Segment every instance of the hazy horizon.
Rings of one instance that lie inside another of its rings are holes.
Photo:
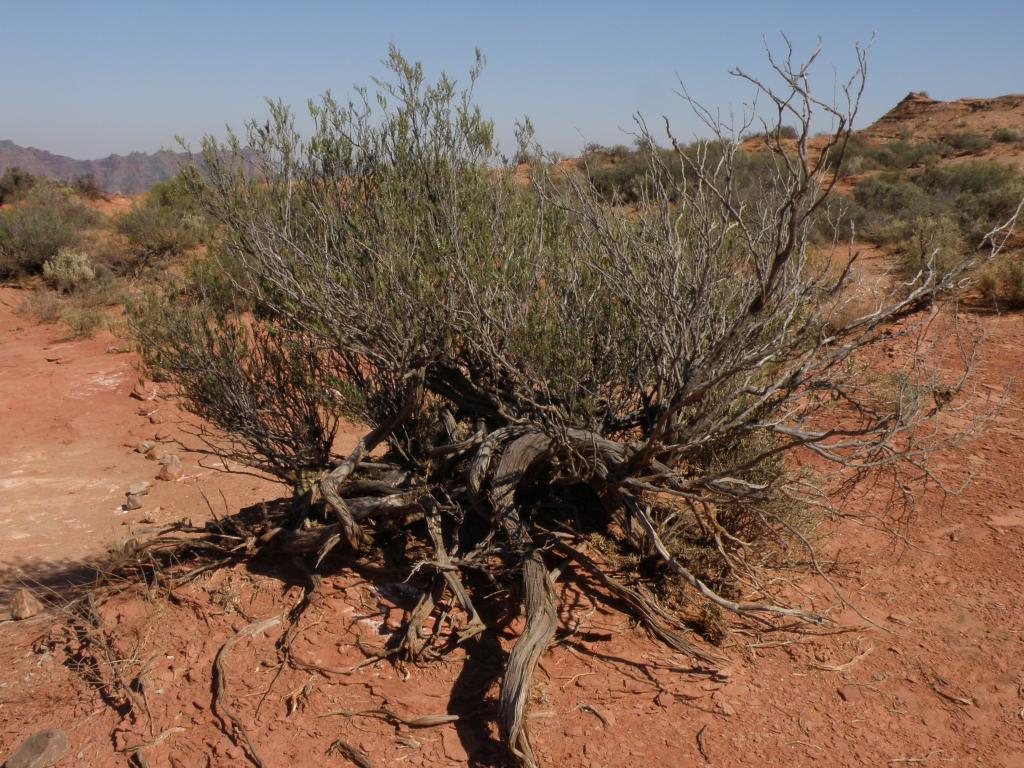
[[[289,8],[263,1],[212,8],[189,0],[165,7],[146,7],[119,1],[88,7],[69,2],[6,7],[0,33],[0,58],[10,74],[0,89],[0,138],[82,160],[176,148],[175,135],[194,144],[203,134],[223,135],[225,124],[239,129],[246,119],[264,115],[264,97],[281,99],[303,113],[306,100],[330,89],[340,97],[384,71],[380,63],[392,42],[411,60],[422,61],[430,78],[443,71],[463,79],[479,46],[489,61],[476,91],[480,105],[496,122],[503,149],[511,152],[514,121],[528,114],[546,149],[574,153],[586,142],[628,143],[632,113],[640,112],[653,120],[667,114],[680,136],[702,134],[699,123],[675,92],[680,77],[694,97],[711,108],[740,113],[753,90],[727,73],[737,65],[758,76],[767,72],[763,35],[777,50],[784,30],[801,53],[811,50],[821,35],[825,49],[815,71],[818,93],[830,93],[836,75],[844,79],[853,65],[853,45],[874,39],[858,128],[875,120],[911,91],[925,90],[937,100],[993,96],[1024,91],[1024,75],[1015,59],[1023,8],[998,2],[930,3],[920,8],[871,1],[852,7],[790,2],[783,10],[741,1],[720,10],[657,1],[624,6],[604,2],[552,4],[529,2],[485,10],[474,4],[454,2],[433,8],[401,1],[376,9],[362,3],[301,3]]]

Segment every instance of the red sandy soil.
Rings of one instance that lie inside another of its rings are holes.
[[[609,606],[580,593],[581,575],[568,571],[560,579],[562,631],[535,675],[528,730],[544,766],[1024,766],[1024,447],[1024,393],[1011,387],[1006,405],[975,442],[936,459],[933,469],[954,483],[973,470],[973,481],[959,497],[924,493],[910,530],[912,546],[850,520],[838,520],[826,547],[844,561],[835,583],[878,628],[846,609],[838,612],[841,632],[824,635],[732,635],[721,650],[730,660],[710,668],[667,650]],[[137,379],[135,355],[107,352],[120,342],[108,336],[74,343],[58,342],[59,328],[32,326],[11,313],[19,293],[0,292],[0,558],[5,571],[55,587],[76,573],[79,560],[123,538],[147,516],[159,521],[208,515],[201,493],[231,510],[281,494],[271,483],[202,468],[197,455],[182,452],[186,477],[170,484],[156,481],[141,510],[122,514],[117,508],[129,483],[153,479],[158,468],[129,447],[164,430],[179,438],[176,411],[167,400],[141,401],[129,397]],[[338,738],[368,754],[374,766],[503,765],[492,717],[502,659],[516,636],[517,621],[486,616],[496,628],[446,661],[420,666],[366,665],[355,641],[379,646],[411,605],[404,585],[342,569],[330,574],[303,617],[295,657],[337,671],[330,673],[281,669],[274,645],[284,626],[239,641],[226,657],[227,699],[267,766],[349,765],[342,755],[325,753]],[[143,589],[129,590],[100,609],[112,645],[140,678],[146,706],[133,718],[116,710],[87,681],[80,640],[51,617],[0,623],[0,760],[28,735],[47,727],[63,727],[73,746],[59,766],[129,766],[128,747],[167,737],[142,755],[152,768],[247,765],[245,753],[213,712],[213,657],[229,637],[253,621],[279,615],[297,602],[302,581],[298,574],[257,564],[214,572],[179,590],[177,600],[147,599]],[[988,334],[974,380],[978,400],[994,399],[1024,368],[1024,315],[975,316]],[[397,728],[379,719],[326,714],[339,710],[369,710],[385,706],[406,717],[453,713],[464,719],[427,729]],[[825,584],[807,583],[804,599],[820,609],[836,601]],[[850,512],[871,512],[881,504],[882,490],[851,501]],[[156,408],[164,423],[154,424],[144,414]]]

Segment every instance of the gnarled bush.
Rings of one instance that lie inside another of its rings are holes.
[[[797,124],[793,140],[769,143],[753,185],[740,186],[740,144],[703,110],[712,140],[684,147],[668,131],[664,150],[640,123],[644,181],[629,211],[613,205],[586,173],[548,175],[537,165],[527,186],[502,169],[493,128],[471,99],[478,67],[464,89],[445,76],[434,82],[392,50],[389,78],[345,105],[328,96],[310,107],[314,133],[301,140],[288,108],[271,103],[269,120],[250,124],[244,139],[204,142],[203,162],[185,173],[188,187],[219,233],[208,263],[185,284],[133,312],[149,363],[177,383],[188,407],[209,419],[228,442],[221,451],[284,479],[300,497],[312,474],[318,481],[290,521],[270,520],[251,546],[264,555],[378,557],[387,540],[390,564],[403,563],[422,596],[391,650],[418,659],[442,653],[445,646],[420,632],[447,591],[461,610],[460,643],[486,629],[474,603],[495,598],[494,581],[520,596],[527,622],[507,662],[496,713],[503,739],[519,764],[536,765],[526,728],[530,678],[558,623],[551,570],[557,554],[592,570],[662,641],[703,659],[712,657],[689,641],[683,616],[658,604],[644,585],[654,585],[668,603],[711,626],[723,610],[745,621],[824,620],[818,613],[786,603],[764,571],[787,547],[814,563],[809,536],[828,497],[804,460],[846,480],[874,471],[917,470],[938,438],[917,428],[938,410],[923,363],[904,375],[894,397],[879,397],[872,371],[852,359],[879,337],[888,322],[926,303],[987,257],[974,253],[943,273],[927,266],[908,290],[839,323],[831,309],[855,276],[853,256],[842,249],[809,247],[847,141],[863,82],[864,62],[846,85],[843,109],[818,101],[805,86],[810,63],[775,62],[781,90],[748,77],[783,123]],[[347,456],[330,456],[330,439],[339,414],[365,424],[365,435]],[[821,151],[809,152],[810,124],[819,111],[836,122]],[[615,543],[616,554],[604,559],[582,551],[587,535]],[[986,251],[999,249],[1004,230],[991,232]],[[540,156],[524,130],[524,151]]]

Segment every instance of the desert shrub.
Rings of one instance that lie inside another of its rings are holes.
[[[980,134],[969,132],[954,132],[945,134],[942,138],[943,142],[951,147],[958,152],[972,154],[980,152],[992,146],[993,140]]]
[[[132,210],[118,217],[115,223],[117,231],[126,238],[127,248],[134,256],[138,264],[144,265],[154,258],[183,253],[199,245],[206,235],[207,225],[185,185],[178,176],[168,181],[159,183],[150,190],[143,201],[134,205]]]
[[[131,308],[147,364],[177,384],[187,405],[221,431],[214,450],[279,477],[301,498],[295,520],[268,517],[264,528],[231,541],[224,557],[295,555],[383,558],[406,571],[423,598],[393,640],[395,652],[416,659],[444,652],[420,631],[447,589],[461,612],[460,643],[486,629],[473,601],[518,594],[527,612],[523,634],[509,655],[496,709],[502,739],[520,765],[536,765],[523,725],[534,665],[555,634],[558,616],[548,568],[556,551],[595,573],[655,634],[676,649],[710,659],[686,638],[683,618],[647,597],[650,581],[675,608],[705,604],[702,622],[717,612],[762,622],[817,617],[789,604],[764,569],[777,562],[813,559],[810,536],[827,498],[820,477],[795,466],[807,457],[849,482],[866,472],[923,460],[935,431],[916,428],[936,410],[923,395],[930,371],[922,365],[892,404],[877,403],[875,376],[852,365],[854,353],[880,338],[888,322],[949,289],[984,256],[972,254],[943,274],[935,271],[867,314],[832,324],[827,303],[850,285],[850,256],[832,250],[811,260],[808,238],[832,188],[827,156],[847,138],[855,112],[833,111],[840,131],[826,140],[823,159],[776,145],[754,161],[727,135],[687,147],[663,148],[646,132],[628,158],[644,181],[629,209],[613,204],[592,174],[534,175],[529,188],[494,170],[501,160],[493,125],[471,101],[475,70],[463,88],[444,75],[434,83],[392,49],[389,75],[355,104],[341,105],[328,95],[310,106],[314,135],[303,141],[287,108],[272,102],[268,120],[250,123],[244,137],[204,141],[202,164],[185,172],[184,181],[219,233],[208,254],[183,280]],[[802,91],[803,69],[783,70],[779,94],[761,87],[762,97],[805,118],[798,135],[806,137],[819,105]],[[348,457],[330,457],[332,429],[341,415],[366,426],[364,436]],[[588,535],[614,541],[628,566],[615,574],[581,549]],[[921,187],[877,192],[916,205]],[[855,105],[865,65],[845,91]],[[524,150],[540,154],[523,132]]]
[[[24,197],[27,193],[36,183],[36,177],[23,171],[15,166],[7,169],[0,178],[0,205],[14,202]]]
[[[93,173],[88,173],[77,177],[71,182],[71,187],[77,194],[86,199],[94,201],[104,199],[108,196]]]
[[[22,201],[10,208],[0,211],[0,278],[23,274],[40,273],[46,260],[56,256],[60,248],[72,248],[79,242],[87,228],[97,226],[100,221],[99,214],[85,206],[66,189],[52,184],[36,183]]]
[[[1012,167],[992,162],[969,162],[927,168],[908,176],[890,172],[867,178],[855,187],[853,195],[854,208],[853,215],[858,231],[867,238],[881,244],[906,243],[930,227],[928,221],[940,217],[950,218],[958,224],[963,237],[975,244],[990,230],[1013,215],[1024,193],[1024,182],[1019,171]]]
[[[800,133],[796,127],[789,125],[782,125],[770,129],[745,135],[742,140],[760,139],[765,140],[774,140],[779,139],[793,141],[798,140]]]
[[[830,167],[835,168],[841,162],[840,175],[856,174],[874,170],[902,170],[934,164],[938,160],[953,153],[953,148],[946,144],[934,142],[913,142],[904,140],[875,144],[870,142],[855,134],[850,139],[842,156],[836,154],[831,158]]]
[[[914,178],[912,182],[926,192],[938,205],[957,216],[966,235],[975,238],[980,238],[995,225],[1007,219],[1016,209],[1024,192],[1024,179],[1015,167],[995,162],[976,161],[930,168]]]
[[[921,218],[914,222],[910,236],[899,244],[896,252],[899,266],[902,273],[909,278],[931,270],[936,271],[940,276],[944,276],[955,270],[969,253],[969,248],[956,218],[948,213],[933,217]]]
[[[60,249],[56,256],[44,262],[43,267],[43,274],[44,280],[59,291],[66,293],[72,292],[95,280],[97,275],[95,266],[87,254],[66,247]]]
[[[59,321],[63,310],[63,305],[58,294],[48,288],[38,287],[27,294],[19,304],[17,310],[18,314],[39,323],[55,323]]]
[[[187,407],[222,430],[218,435],[205,430],[201,435],[223,455],[282,479],[298,498],[307,493],[318,472],[328,465],[341,411],[340,401],[332,392],[331,350],[313,335],[280,322],[252,317],[234,297],[214,263],[198,262],[189,270],[188,281],[149,293],[129,306],[132,323],[140,336],[143,359],[157,377],[174,380]]]
[[[980,270],[978,283],[983,296],[987,299],[1000,306],[1014,309],[1024,308],[1024,261],[1020,254],[1008,254],[993,261]]]
[[[90,338],[107,325],[108,316],[99,307],[84,305],[72,301],[64,306],[60,313],[60,321],[68,328],[66,339],[75,340]]]
[[[992,135],[992,140],[1001,143],[1015,143],[1024,141],[1024,132],[1016,129],[1003,127],[995,130]]]

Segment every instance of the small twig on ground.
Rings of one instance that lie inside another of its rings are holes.
[[[696,735],[696,740],[699,752],[706,762],[711,763],[710,758],[706,748],[705,739],[705,735],[708,728],[708,724],[704,724]]]
[[[602,723],[604,727],[608,727],[610,723],[607,717],[602,712],[592,705],[585,703],[581,703],[576,708],[578,711],[590,713],[597,717]]]
[[[924,763],[928,761],[933,755],[940,754],[943,750],[933,750],[923,757],[908,757],[892,759],[888,761],[888,765],[899,764],[909,764]]]
[[[173,734],[186,732],[186,729],[182,727],[173,727],[165,730],[153,739],[136,745],[126,746],[120,750],[122,753],[130,755],[134,762],[141,768],[148,768],[148,764],[142,753],[146,750],[159,745]]]
[[[242,721],[227,704],[226,697],[227,682],[224,661],[235,644],[246,637],[252,637],[268,630],[281,623],[281,616],[276,616],[246,626],[226,641],[216,655],[213,668],[214,676],[213,682],[215,694],[214,701],[215,712],[221,719],[226,734],[237,744],[244,749],[252,762],[260,768],[265,768],[265,764],[254,746]],[[230,729],[226,727],[228,721],[232,725]]]
[[[366,753],[350,744],[342,739],[337,739],[327,748],[327,754],[338,754],[352,762],[360,768],[375,768],[369,757]]]
[[[859,654],[846,663],[836,666],[813,663],[810,666],[818,670],[829,672],[835,672],[839,673],[848,671],[848,670],[871,654],[874,650],[874,645],[865,651]]]

